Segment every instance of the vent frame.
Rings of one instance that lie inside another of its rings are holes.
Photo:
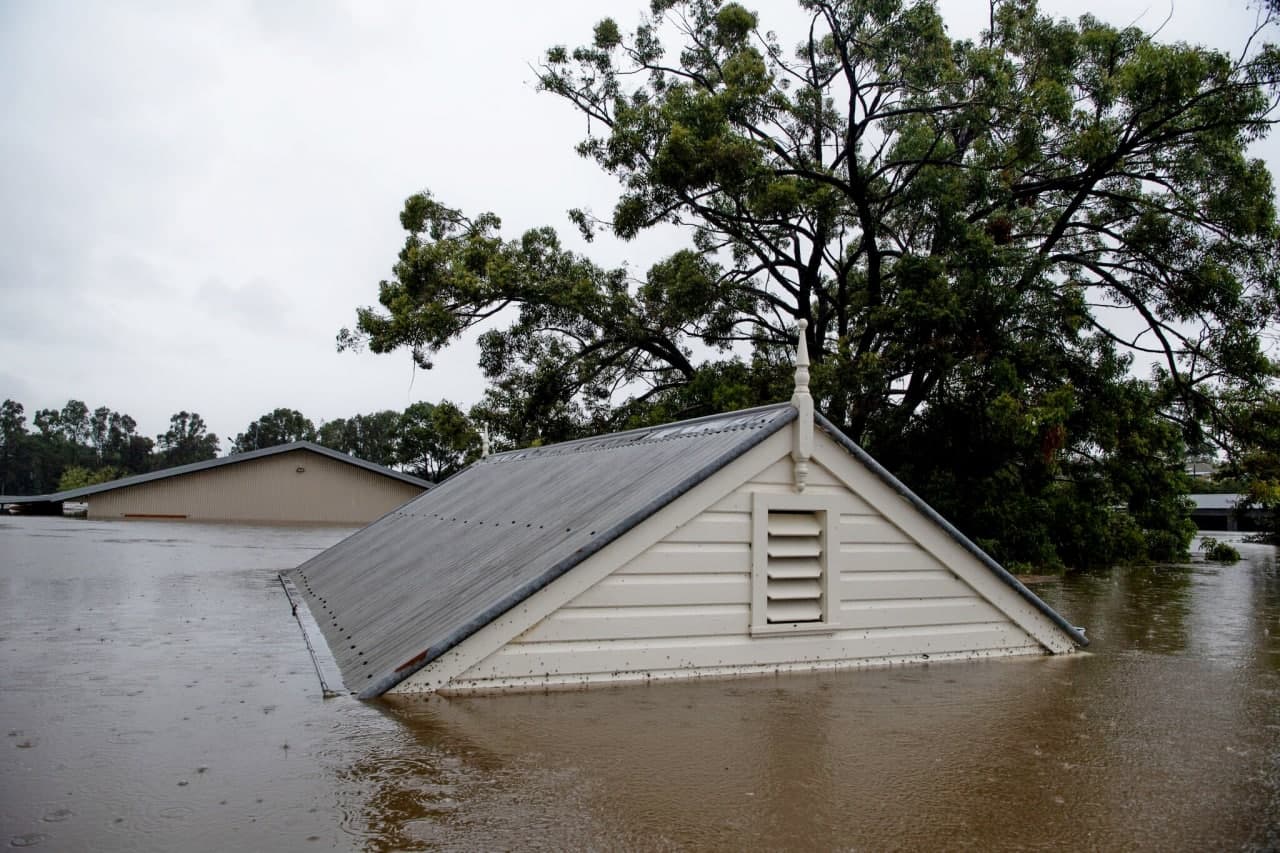
[[[836,562],[831,559],[831,549],[839,547],[838,531],[839,513],[829,496],[814,494],[781,494],[754,492],[752,503],[752,579],[751,636],[778,635],[828,634],[838,629],[839,602],[837,592]],[[769,522],[771,513],[799,513],[812,514],[818,523],[820,577],[820,619],[791,622],[769,622]]]

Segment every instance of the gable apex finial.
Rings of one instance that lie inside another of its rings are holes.
[[[808,325],[807,320],[801,319],[798,323],[798,343],[796,359],[795,382],[795,394],[808,394],[809,370],[810,363],[807,344],[807,337],[806,332]]]
[[[797,492],[804,492],[808,474],[808,460],[812,454],[814,433],[814,404],[808,388],[810,363],[807,345],[807,333],[808,322],[801,318],[798,322],[798,344],[796,357],[795,386],[791,402],[798,412],[792,456],[794,464],[794,484]]]

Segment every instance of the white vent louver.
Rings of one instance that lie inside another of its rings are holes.
[[[813,512],[770,510],[768,514],[767,544],[766,620],[769,624],[819,622],[823,621],[823,540],[821,514]]]

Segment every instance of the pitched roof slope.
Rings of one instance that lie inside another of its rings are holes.
[[[366,697],[380,695],[558,577],[796,418],[796,410],[787,403],[538,448],[513,451],[485,458],[286,574],[307,601],[336,659],[347,687]]]
[[[431,482],[360,459],[309,441],[297,441],[290,443],[169,468],[66,491],[37,496],[4,496],[4,503],[52,502],[74,500],[100,493],[240,463],[299,450],[305,450],[382,475],[426,489],[432,488]]]

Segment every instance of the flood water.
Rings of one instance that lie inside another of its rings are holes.
[[[427,849],[1272,850],[1280,848],[1280,580],[1274,547],[1237,544],[1247,560],[1235,566],[1169,566],[1067,578],[1034,587],[1094,640],[1089,654],[556,693],[365,702],[325,697],[276,575],[343,537],[349,530],[14,518],[0,521],[0,844],[64,851],[381,850]]]

